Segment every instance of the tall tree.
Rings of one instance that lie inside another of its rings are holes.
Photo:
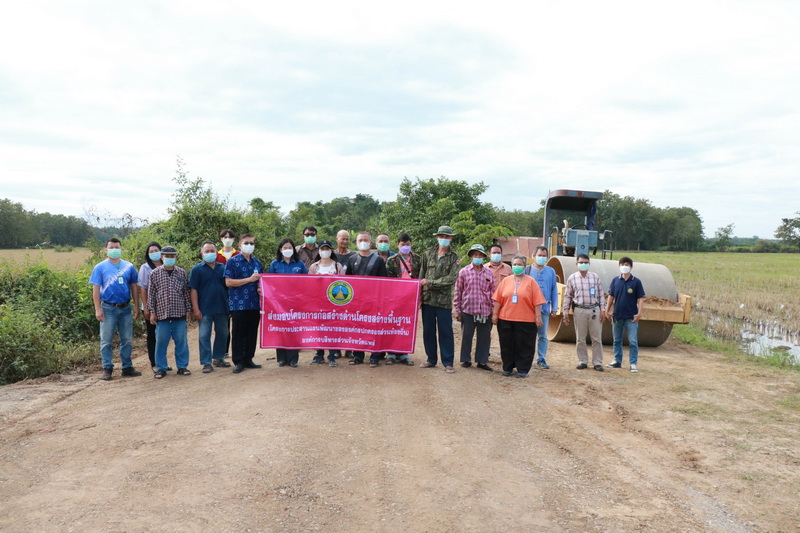
[[[799,216],[792,218],[783,218],[781,223],[775,231],[775,237],[792,246],[797,246],[800,250],[800,210],[796,214]]]

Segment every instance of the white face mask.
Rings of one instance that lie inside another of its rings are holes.
[[[253,253],[255,248],[254,244],[244,244],[242,245],[241,246],[242,252],[249,255]]]
[[[620,272],[623,274],[627,274],[631,272],[631,267],[626,265],[622,265],[624,266],[620,266]]]
[[[233,245],[234,239],[232,238],[224,238],[223,237],[222,242],[225,247],[230,247]]]
[[[332,253],[331,250],[321,250],[319,253],[320,257],[324,259],[326,259],[330,258]]]
[[[293,256],[294,252],[294,250],[292,249],[284,249],[280,251],[285,258],[290,258]]]
[[[366,241],[362,241],[357,243],[357,246],[360,251],[368,251],[370,248],[370,242]]]

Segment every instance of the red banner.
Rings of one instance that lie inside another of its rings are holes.
[[[410,353],[414,351],[420,295],[419,281],[406,279],[352,276],[264,274],[261,278],[261,323],[260,348],[309,349],[334,349],[373,352]]]

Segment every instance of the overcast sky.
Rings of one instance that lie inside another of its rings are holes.
[[[0,198],[8,197],[30,209],[80,216],[90,207],[156,220],[166,214],[178,154],[192,175],[211,181],[215,189],[241,204],[258,195],[288,210],[301,200],[318,201],[365,192],[380,200],[394,200],[401,179],[445,177],[490,185],[483,199],[508,209],[537,209],[550,188],[605,190],[651,200],[657,207],[688,206],[699,210],[709,237],[718,227],[735,222],[735,235],[771,237],[780,220],[800,211],[800,5],[798,1],[580,2],[464,2],[370,2],[32,1],[4,2],[0,24]]]

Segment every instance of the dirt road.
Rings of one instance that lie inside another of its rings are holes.
[[[529,379],[508,378],[472,368],[448,376],[441,368],[309,366],[310,352],[302,352],[300,368],[277,368],[272,350],[256,355],[265,368],[232,375],[229,370],[200,374],[195,336],[191,337],[193,376],[153,380],[148,372],[141,378],[99,382],[97,373],[70,375],[0,387],[0,531],[125,531],[303,532],[406,531],[412,532],[599,531],[798,531],[800,527],[800,423],[800,378],[794,373],[780,372],[673,344],[641,350],[639,375],[624,370],[575,370],[574,346],[551,345],[551,371],[534,371]],[[148,367],[141,350],[135,362],[142,371]],[[491,365],[500,368],[496,345]],[[421,363],[423,350],[418,346],[415,360]]]

